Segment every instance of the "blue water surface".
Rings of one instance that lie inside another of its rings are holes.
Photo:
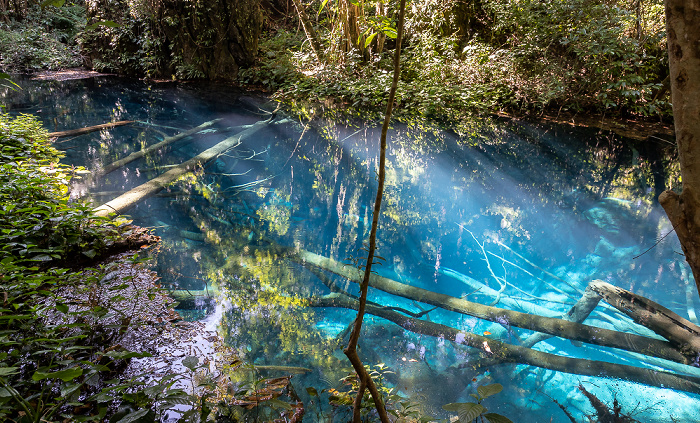
[[[50,132],[130,119],[132,124],[55,141],[66,154],[64,162],[99,172],[104,166],[169,136],[214,119],[221,119],[208,129],[99,178],[75,184],[73,195],[101,204],[153,178],[258,121],[275,118],[236,147],[127,211],[136,224],[151,228],[164,239],[153,261],[164,285],[175,290],[210,291],[218,300],[180,305],[185,316],[201,320],[217,306],[224,309],[218,329],[228,346],[245,361],[261,365],[299,366],[312,370],[293,379],[298,392],[309,402],[305,388],[314,387],[327,401],[329,389],[341,389],[350,364],[341,352],[356,312],[338,308],[305,307],[305,299],[330,294],[329,284],[355,296],[357,286],[327,271],[320,277],[289,257],[292,251],[309,251],[355,267],[363,265],[377,184],[379,124],[317,120],[307,122],[274,110],[278,105],[261,95],[242,92],[224,86],[145,82],[105,77],[60,82],[20,80],[23,90],[4,94],[8,113],[35,113]],[[394,124],[389,133],[386,186],[378,235],[378,274],[408,285],[488,305],[553,317],[563,316],[579,298],[590,281],[601,280],[646,297],[697,323],[698,294],[670,224],[655,199],[663,188],[679,183],[672,149],[661,141],[634,142],[605,131],[546,123],[482,118],[460,134],[419,121]],[[452,343],[443,336],[419,335],[380,318],[367,316],[359,349],[365,364],[382,364],[383,384],[418,405],[425,415],[445,419],[443,404],[472,401],[477,387],[500,382],[505,391],[484,401],[485,406],[518,422],[569,421],[562,407],[580,422],[596,413],[579,384],[610,406],[617,400],[625,414],[644,422],[699,421],[700,394],[603,377],[583,376],[520,364],[481,360],[480,351]],[[550,338],[533,348],[565,356],[699,375],[696,369],[618,350]],[[517,345],[533,333],[510,326],[509,321],[491,322],[437,308],[420,319]],[[602,302],[584,323],[652,337],[657,336]],[[370,302],[419,314],[434,307],[370,288]],[[308,422],[322,419],[325,414],[306,412]],[[336,409],[335,419],[342,422],[348,415]]]

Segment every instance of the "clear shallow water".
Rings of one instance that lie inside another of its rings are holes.
[[[590,280],[601,279],[647,297],[686,317],[698,307],[698,296],[673,233],[644,254],[672,228],[654,199],[660,188],[677,181],[667,150],[651,144],[631,144],[611,134],[559,126],[511,121],[481,121],[464,138],[420,125],[396,125],[391,132],[386,192],[380,224],[378,253],[386,259],[378,270],[381,275],[414,286],[487,304],[495,302],[488,290],[503,290],[497,306],[555,316],[567,312]],[[364,254],[361,249],[369,231],[370,209],[374,196],[379,130],[376,126],[289,122],[267,126],[209,165],[128,211],[137,225],[153,227],[164,239],[154,261],[165,285],[178,289],[221,291],[219,303],[227,306],[218,328],[228,344],[248,361],[261,365],[303,366],[313,371],[293,378],[298,390],[339,388],[349,366],[336,339],[353,320],[354,310],[303,307],[303,298],[330,293],[319,279],[270,243],[306,250],[341,261]],[[75,196],[88,196],[98,205],[186,160],[236,132],[236,128],[266,118],[257,107],[273,108],[265,99],[218,86],[180,86],[101,78],[82,81],[48,82],[20,81],[25,90],[6,95],[9,113],[36,113],[51,132],[120,120],[136,120],[142,123],[60,140],[56,147],[66,149],[66,162],[96,170],[164,137],[220,117],[211,131],[176,143],[158,154],[134,162],[106,176],[95,185],[76,186]],[[515,421],[569,421],[554,399],[581,421],[594,410],[577,387],[580,383],[611,406],[614,398],[638,421],[697,421],[700,396],[616,380],[588,377],[513,364],[472,368],[479,360],[477,351],[441,339],[413,333],[381,319],[368,317],[360,350],[365,364],[384,363],[391,370],[386,383],[422,405],[426,413],[441,417],[441,404],[468,401],[478,385],[499,382],[505,391],[483,404]],[[436,309],[422,318],[517,345],[530,332]],[[633,354],[553,338],[534,347],[561,355],[650,367]],[[648,335],[647,331],[602,304],[585,322],[591,325]],[[370,301],[419,313],[433,307],[370,289]],[[215,306],[203,302],[183,304],[185,315],[201,319]],[[330,274],[336,284],[356,294],[356,286]],[[480,291],[463,281],[482,283]],[[306,419],[315,420],[314,411],[308,410]]]

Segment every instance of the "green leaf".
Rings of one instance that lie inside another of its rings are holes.
[[[183,359],[182,364],[182,365],[191,370],[194,371],[199,363],[199,358],[194,356],[188,356]]]
[[[68,313],[69,309],[68,305],[62,303],[58,303],[57,301],[56,305],[55,305],[57,310],[64,314]]]
[[[377,35],[376,31],[375,33],[371,34],[365,41],[365,43],[364,47],[366,48],[370,45],[373,40]]]
[[[149,413],[150,409],[148,408],[143,408],[143,409],[130,413],[122,418],[116,423],[129,423],[134,422],[138,420],[142,417]]]
[[[442,406],[443,410],[451,412],[458,412],[458,411],[460,407],[463,403],[449,403]]]
[[[506,417],[496,413],[488,413],[483,415],[490,423],[513,423],[511,420]]]
[[[62,7],[65,3],[65,0],[44,0],[40,5],[41,9],[44,9],[49,6],[53,6],[58,8]]]
[[[486,398],[501,392],[503,390],[503,386],[498,383],[488,385],[480,386],[477,389],[478,394],[483,398]]]
[[[6,376],[10,375],[15,374],[18,372],[19,367],[0,367],[0,376]]]
[[[470,423],[479,416],[487,410],[481,405],[476,403],[462,403],[460,409],[458,410],[459,422],[462,423]]]
[[[325,7],[329,0],[324,0],[320,6],[318,13],[320,14]]]
[[[61,387],[60,394],[62,398],[66,398],[82,386],[82,384],[80,383],[70,383],[63,386]]]
[[[306,389],[307,393],[311,396],[319,396],[317,391],[315,388],[311,387],[307,387]]]
[[[32,377],[32,380],[37,381],[48,379],[60,379],[65,382],[68,382],[82,375],[83,371],[81,367],[76,366],[71,368],[49,373],[41,372],[37,370]]]

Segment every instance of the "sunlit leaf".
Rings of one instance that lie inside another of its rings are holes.
[[[323,1],[320,6],[318,13],[320,14],[322,12],[329,0],[323,0]]]
[[[62,7],[65,3],[65,0],[44,0],[39,6],[43,9],[49,6],[53,6],[58,8]]]
[[[488,385],[480,386],[476,389],[478,393],[483,399],[501,392],[503,390],[503,386],[502,385],[498,383]]]
[[[189,369],[193,371],[195,370],[199,363],[199,358],[194,356],[188,356],[183,359],[182,364],[184,366]]]
[[[366,39],[364,47],[366,48],[370,45],[373,40],[377,35],[376,31],[375,33],[373,33]]]

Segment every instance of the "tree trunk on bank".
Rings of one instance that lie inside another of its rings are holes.
[[[343,26],[344,38],[342,41],[343,49],[344,51],[349,52],[356,49],[360,55],[365,59],[368,59],[368,52],[364,45],[365,41],[365,37],[362,35],[360,27],[360,19],[363,13],[362,9],[357,5],[353,4],[350,0],[341,0],[341,17]]]
[[[323,52],[317,33],[316,33],[310,20],[309,20],[304,8],[300,0],[292,0],[297,10],[298,14],[300,20],[306,36],[311,45],[313,51],[320,65],[323,63]]]
[[[129,75],[142,75],[146,73],[153,77],[166,77],[175,76],[183,79],[202,78],[235,81],[240,68],[252,65],[257,54],[259,37],[262,30],[262,14],[260,8],[260,0],[204,0],[193,2],[182,0],[166,0],[143,6],[139,6],[125,0],[86,0],[88,23],[92,24],[101,21],[113,21],[121,25],[119,29],[100,27],[86,30],[84,36],[83,51],[92,64],[99,63],[107,69]],[[153,43],[146,48],[141,43],[147,39]],[[137,38],[132,34],[141,34]]]
[[[659,201],[665,210],[677,234],[687,261],[692,270],[699,293],[700,291],[700,0],[665,0],[666,18],[674,122],[682,177],[682,191],[680,195],[669,190],[660,195]]]

